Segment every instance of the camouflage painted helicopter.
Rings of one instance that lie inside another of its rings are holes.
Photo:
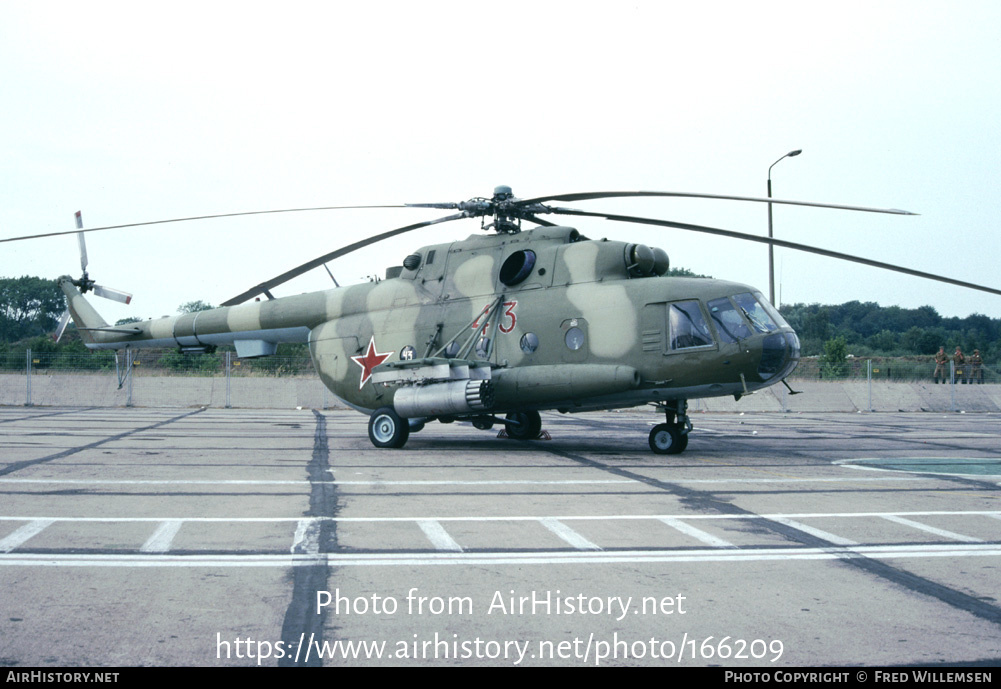
[[[517,199],[509,187],[499,186],[492,197],[454,203],[405,205],[456,210],[456,214],[395,229],[326,254],[246,291],[215,309],[121,326],[108,325],[81,293],[93,289],[120,300],[129,295],[95,285],[88,275],[81,236],[83,278],[60,278],[70,313],[89,349],[114,349],[170,346],[197,353],[230,343],[241,358],[273,355],[279,342],[306,342],[322,382],[347,405],[368,415],[370,441],[379,448],[399,448],[429,421],[468,421],[481,430],[502,423],[509,437],[524,440],[540,437],[541,411],[580,412],[654,404],[666,417],[649,434],[649,447],[657,454],[684,452],[692,425],[687,412],[688,399],[718,396],[740,397],[784,380],[795,369],[801,353],[798,336],[760,292],[749,286],[716,279],[668,277],[669,259],[663,250],[634,243],[587,239],[574,228],[552,224],[538,216],[552,214],[592,217],[703,232],[801,250],[1001,294],[998,290],[824,249],[710,227],[552,206],[543,202],[620,197],[690,197],[789,204],[899,214],[908,212],[769,199],[666,192],[600,192]],[[378,281],[274,299],[272,288],[340,256],[383,239],[435,224],[474,216],[492,233],[417,249]],[[522,220],[539,227],[522,230]],[[268,300],[244,302],[261,294]]]

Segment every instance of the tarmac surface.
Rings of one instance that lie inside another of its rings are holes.
[[[998,665],[1001,651],[1001,415],[990,413],[697,413],[687,452],[666,458],[649,452],[646,433],[661,418],[652,411],[542,416],[549,440],[517,442],[462,424],[430,424],[401,450],[377,450],[367,440],[366,417],[350,411],[293,410],[0,407],[0,666],[236,666],[661,665],[783,668],[793,666]]]

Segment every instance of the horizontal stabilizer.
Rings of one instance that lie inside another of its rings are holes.
[[[92,328],[82,327],[78,327],[77,330],[84,331],[92,331],[107,332],[127,334],[139,334],[143,332],[141,328],[133,328],[129,329],[121,328],[102,328],[98,327]]]

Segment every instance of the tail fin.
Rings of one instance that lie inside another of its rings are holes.
[[[99,341],[97,330],[110,328],[108,324],[97,312],[94,308],[84,297],[74,284],[71,278],[64,276],[57,281],[60,288],[66,296],[69,312],[80,333],[82,340],[87,344]]]

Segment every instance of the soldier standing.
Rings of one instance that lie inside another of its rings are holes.
[[[975,349],[971,359],[970,383],[975,383],[982,384],[983,382],[982,358],[978,349]]]
[[[960,383],[964,382],[963,379],[963,367],[965,363],[965,357],[961,351],[961,349],[958,345],[953,356],[953,360],[955,367],[955,374]]]
[[[934,383],[938,385],[940,374],[942,379],[942,383],[946,383],[946,372],[945,368],[948,358],[944,350],[944,346],[941,346],[935,357],[935,361],[936,365],[934,373]]]

